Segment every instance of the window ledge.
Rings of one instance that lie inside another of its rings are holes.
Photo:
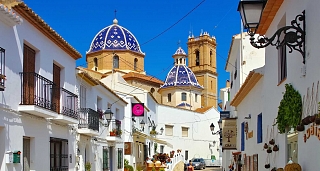
[[[286,81],[287,78],[282,79],[280,82],[279,82],[277,86],[281,85],[282,83]]]

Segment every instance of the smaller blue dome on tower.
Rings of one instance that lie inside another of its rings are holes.
[[[176,51],[173,56],[179,55],[180,56],[186,56],[186,54],[184,50],[180,47],[176,50]]]

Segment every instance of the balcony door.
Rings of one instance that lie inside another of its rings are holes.
[[[35,56],[36,52],[33,49],[26,45],[24,45],[24,47],[23,54],[24,52],[23,59],[23,84],[23,96],[22,103],[25,104],[30,105],[34,104],[35,100],[35,78],[34,74],[35,70]]]
[[[59,113],[60,113],[60,75],[61,69],[58,65],[54,64],[53,65],[53,84],[54,82],[53,89],[53,96],[52,96],[53,98],[52,103],[53,101],[53,106],[56,112]]]

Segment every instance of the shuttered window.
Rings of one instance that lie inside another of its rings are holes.
[[[241,151],[244,151],[245,149],[245,133],[244,135],[245,131],[244,129],[245,127],[245,122],[242,122],[241,125]]]
[[[84,85],[80,85],[80,108],[86,108],[86,87]]]
[[[169,125],[165,125],[165,135],[168,136],[173,136],[173,126]]]
[[[182,127],[182,137],[188,137],[188,128],[186,127]]]
[[[262,113],[258,115],[257,120],[257,143],[262,143],[263,138],[262,131]]]
[[[118,148],[118,169],[122,169],[123,167],[123,148]]]
[[[108,171],[109,169],[109,156],[108,147],[107,146],[103,146],[103,171]]]

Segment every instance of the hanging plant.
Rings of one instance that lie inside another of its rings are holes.
[[[268,147],[267,152],[268,153],[272,153],[272,151],[271,147]]]
[[[279,151],[279,149],[278,145],[274,145],[273,147],[273,151],[276,151],[274,152]]]
[[[292,128],[296,129],[296,128],[299,124],[301,119],[302,109],[302,101],[300,93],[296,90],[295,90],[291,84],[286,84],[285,86],[286,90],[280,103],[278,110],[277,122],[276,122],[278,129],[281,134],[286,132],[287,127],[288,128]]]

